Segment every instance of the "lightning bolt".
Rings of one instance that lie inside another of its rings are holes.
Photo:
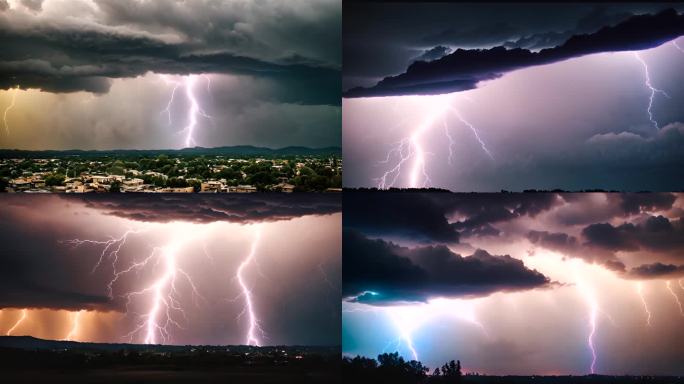
[[[666,281],[666,286],[669,291],[674,298],[677,304],[681,315],[684,316],[684,309],[682,306],[682,304],[679,298],[672,288],[671,286],[671,282],[670,281]]]
[[[451,107],[451,110],[463,124],[469,128],[472,132],[480,145],[482,150],[490,157],[490,159],[494,160],[492,153],[487,149],[486,145],[479,135],[479,131],[469,122],[463,118],[459,111]]]
[[[404,170],[408,165],[408,188],[428,187],[432,182],[427,171],[426,152],[423,148],[421,140],[426,131],[433,127],[440,118],[444,118],[447,112],[452,112],[464,126],[471,130],[483,151],[493,160],[493,156],[486,146],[475,126],[466,120],[457,109],[445,103],[446,99],[440,99],[427,115],[418,125],[411,135],[402,139],[387,152],[385,159],[378,163],[387,164],[393,162],[393,166],[383,173],[381,177],[375,179],[380,189],[387,189],[394,186]],[[444,132],[448,140],[448,148],[449,152],[448,163],[452,165],[454,152],[453,151],[455,143],[450,133],[446,119],[442,119]],[[406,163],[411,162],[410,166]]]
[[[121,277],[131,273],[138,273],[149,265],[154,266],[160,264],[164,266],[163,273],[150,284],[140,290],[128,292],[120,296],[126,299],[126,312],[129,313],[129,307],[135,297],[149,297],[150,301],[144,314],[140,315],[138,322],[132,331],[125,335],[131,342],[139,334],[144,334],[143,343],[150,344],[167,343],[170,339],[170,327],[183,328],[180,321],[175,318],[180,314],[187,322],[187,315],[180,302],[179,280],[183,279],[191,289],[193,299],[197,302],[197,298],[203,299],[189,274],[177,266],[177,250],[180,244],[176,242],[164,247],[154,247],[144,259],[138,261],[134,261],[124,268],[119,267],[119,253],[130,235],[139,233],[140,231],[128,230],[122,236],[104,241],[79,239],[64,241],[64,243],[80,246],[86,244],[90,244],[103,246],[99,259],[92,271],[96,271],[106,257],[112,259],[112,277],[107,284],[107,291],[110,298],[114,298],[114,286]]]
[[[318,264],[318,269],[324,281],[331,289],[332,290],[334,291],[338,288],[332,282],[329,278],[323,266],[322,262]]]
[[[84,310],[82,310],[70,313],[71,320],[72,322],[72,326],[69,332],[65,338],[62,340],[67,341],[74,341],[79,329],[79,323],[80,317],[83,311]]]
[[[640,283],[637,283],[637,292],[639,296],[643,306],[644,310],[647,315],[647,319],[646,322],[648,327],[652,326],[651,325],[651,319],[652,315],[650,311],[644,296],[643,293],[643,286],[642,282],[638,282]]]
[[[211,116],[207,114],[201,106],[195,93],[195,86],[198,75],[192,75],[182,76],[180,81],[172,78],[167,75],[161,75],[162,80],[168,85],[173,85],[171,94],[165,108],[159,112],[167,114],[168,120],[168,124],[172,125],[171,108],[175,100],[175,95],[178,88],[182,86],[185,90],[185,95],[189,103],[189,108],[186,114],[188,120],[185,126],[180,132],[185,132],[185,147],[189,147],[197,144],[194,138],[194,133],[198,123],[198,117],[201,116],[213,121]],[[209,75],[200,75],[207,80],[207,92],[211,93],[211,81]]]
[[[455,144],[454,140],[450,133],[448,124],[447,124],[446,120],[444,120],[443,125],[444,125],[445,135],[447,138],[449,142],[448,151],[449,149],[448,164],[452,166],[453,160],[453,154],[454,156],[453,148]]]
[[[479,328],[485,337],[490,337],[482,323],[478,321],[472,304],[466,301],[449,299],[432,299],[426,304],[407,306],[390,307],[381,309],[387,314],[398,334],[397,347],[402,341],[410,353],[413,360],[419,360],[418,353],[413,338],[413,332],[423,326],[425,322],[435,318],[450,317],[469,323]],[[368,292],[372,295],[376,296],[376,293]]]
[[[145,332],[143,342],[147,344],[166,344],[170,339],[170,327],[184,329],[180,322],[175,319],[175,314],[180,314],[187,322],[187,315],[180,302],[178,287],[178,279],[183,277],[192,290],[193,298],[198,297],[203,299],[199,294],[196,286],[190,276],[177,265],[177,252],[178,244],[172,244],[161,248],[154,248],[148,257],[142,261],[133,263],[130,267],[120,272],[119,275],[142,268],[153,260],[164,265],[163,274],[142,290],[130,292],[124,295],[127,300],[127,309],[133,297],[149,295],[151,300],[147,312],[141,316],[138,325],[125,336],[132,340],[137,334]]]
[[[583,280],[579,278],[579,273],[575,269],[576,282],[577,286],[585,300],[588,306],[589,311],[588,322],[587,326],[589,331],[586,341],[587,343],[587,347],[591,353],[590,373],[594,375],[597,361],[597,353],[595,345],[595,336],[597,332],[597,316],[600,310],[594,289],[588,286]]]
[[[238,316],[238,318],[246,313],[248,317],[249,326],[246,336],[246,345],[253,345],[258,346],[261,344],[256,335],[257,331],[263,334],[263,331],[260,327],[254,308],[252,293],[244,279],[243,273],[246,267],[254,260],[260,236],[260,232],[257,231],[248,255],[240,264],[238,268],[235,276],[241,288],[242,292],[241,296],[244,298],[245,304],[243,311]]]
[[[173,85],[173,88],[169,100],[165,109],[159,113],[166,113],[168,117],[168,124],[171,125],[172,123],[171,111],[170,109],[173,103],[175,98],[175,94],[177,90],[181,85],[181,82],[171,79],[166,75],[161,75],[161,77],[167,85]]]
[[[64,243],[69,244],[75,247],[87,244],[92,245],[104,245],[97,262],[91,271],[92,274],[99,268],[105,258],[109,258],[112,259],[111,265],[116,275],[116,267],[118,260],[120,250],[124,246],[130,235],[140,233],[140,231],[132,230],[127,230],[123,235],[117,238],[112,237],[108,240],[101,241],[85,239],[86,240],[76,239],[61,241]],[[110,287],[109,292],[111,299],[111,289]]]
[[[410,329],[406,327],[404,322],[400,319],[399,314],[390,311],[390,317],[399,333],[400,337],[405,343],[407,347],[411,353],[413,360],[419,361],[417,352],[414,346]]]
[[[16,96],[19,89],[19,87],[15,87],[13,91],[10,105],[4,110],[3,119],[5,129],[8,136],[10,132],[8,123],[7,122],[7,115],[10,110],[15,106]]]
[[[7,331],[6,335],[9,336],[20,326],[20,324],[24,322],[28,316],[28,310],[26,309],[22,309],[20,318],[16,321],[14,325]]]
[[[670,97],[665,91],[655,88],[651,83],[649,71],[647,63],[644,61],[638,52],[634,52],[635,58],[640,62],[642,66],[644,71],[645,81],[645,85],[649,88],[650,92],[649,101],[647,109],[648,116],[650,121],[656,129],[660,129],[659,125],[653,116],[652,111],[653,102],[656,94],[660,94],[668,98]]]

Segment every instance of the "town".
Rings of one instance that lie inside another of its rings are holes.
[[[266,191],[277,192],[340,192],[342,185],[342,161],[338,156],[326,155],[293,155],[280,158],[254,157],[158,154],[160,155],[103,156],[99,157],[83,156],[70,156],[46,158],[0,158],[0,191],[8,192],[41,193],[138,192],[147,193],[245,193]]]

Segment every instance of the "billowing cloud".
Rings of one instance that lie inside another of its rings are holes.
[[[635,16],[614,26],[607,26],[594,33],[574,36],[558,47],[547,48],[536,52],[521,48],[507,49],[501,46],[489,49],[473,50],[460,49],[438,60],[430,62],[419,61],[411,64],[403,74],[384,78],[374,86],[369,88],[353,88],[344,93],[344,97],[361,97],[407,95],[430,95],[457,92],[475,88],[479,82],[499,78],[505,73],[517,69],[556,62],[594,53],[639,50],[655,47],[674,39],[684,34],[684,16],[671,9],[652,15],[648,14]]]
[[[557,195],[548,193],[530,194],[465,194],[431,193],[393,191],[389,192],[348,190],[344,193],[345,209],[344,221],[346,227],[361,230],[368,234],[403,237],[422,242],[458,242],[461,236],[485,236],[498,234],[491,224],[504,222],[525,216],[534,216],[549,209],[559,202]]]
[[[445,297],[464,297],[485,296],[496,292],[524,290],[548,286],[551,282],[547,277],[537,271],[528,269],[521,261],[507,255],[501,256],[491,255],[483,250],[478,250],[472,255],[464,257],[451,251],[444,245],[413,248],[401,247],[389,242],[368,239],[356,231],[344,230],[343,237],[344,260],[343,265],[343,295],[354,301],[378,305],[386,305],[390,303],[424,301],[434,298]]]
[[[82,19],[65,18],[53,4],[43,4],[44,11],[36,16],[22,14],[20,10],[10,10],[0,21],[0,37],[3,41],[3,54],[0,63],[0,88],[37,88],[51,92],[65,92],[84,91],[98,93],[108,92],[112,79],[138,77],[150,72],[170,74],[213,73],[241,75],[267,79],[285,84],[290,88],[289,99],[296,103],[339,105],[340,63],[339,53],[330,47],[339,39],[339,31],[330,26],[341,23],[339,6],[325,0],[313,4],[292,2],[284,7],[273,2],[253,3],[198,1],[191,4],[170,1],[152,2],[98,0],[91,6],[76,7]],[[41,9],[41,1],[23,1],[33,12]]]
[[[445,208],[439,199],[431,199],[429,195],[397,192],[384,193],[380,192],[357,192],[349,190],[344,192],[343,201],[345,211],[343,219],[345,227],[360,230],[373,235],[392,235],[409,238],[416,241],[427,242],[459,242],[459,233],[447,221]]]
[[[416,61],[431,61],[439,59],[451,53],[452,49],[448,47],[442,46],[441,45],[424,51],[421,55],[416,58]]]
[[[642,223],[625,223],[617,226],[607,223],[599,223],[588,226],[582,232],[590,245],[614,251],[635,251],[641,249],[663,252],[679,252],[684,245],[684,224],[681,218],[671,220],[662,216],[650,216]]]
[[[684,277],[684,265],[662,264],[664,263],[654,263],[650,264],[644,264],[631,269],[627,274],[627,277],[641,280],[646,279],[658,279],[669,278],[678,279]]]
[[[618,11],[614,13],[609,12],[604,6],[598,5],[588,13],[579,19],[574,27],[561,32],[555,31],[548,31],[532,33],[511,41],[506,42],[503,46],[507,48],[522,48],[531,50],[535,50],[557,46],[562,44],[574,35],[592,33],[606,26],[611,26],[623,21],[634,15],[630,12]]]

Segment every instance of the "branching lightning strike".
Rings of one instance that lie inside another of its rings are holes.
[[[421,142],[422,135],[433,126],[441,117],[444,128],[444,132],[448,140],[448,148],[449,152],[448,163],[453,164],[454,148],[455,142],[450,133],[446,119],[445,112],[452,112],[462,124],[472,131],[482,150],[493,160],[493,156],[486,146],[475,126],[466,120],[457,109],[447,105],[439,105],[437,109],[430,112],[426,117],[410,135],[404,138],[391,148],[387,153],[385,160],[380,161],[380,164],[387,164],[396,159],[392,167],[376,180],[380,189],[387,189],[394,186],[401,175],[408,162],[412,160],[408,175],[408,187],[414,188],[431,186],[432,182],[427,171],[426,154]]]
[[[681,302],[679,298],[673,289],[672,289],[670,281],[666,281],[666,286],[668,290],[675,300],[677,305],[678,305],[679,311],[682,316],[684,316],[684,309]]]
[[[656,129],[660,129],[658,122],[655,119],[652,112],[653,102],[656,94],[660,94],[670,99],[670,96],[666,92],[660,89],[654,87],[651,82],[648,65],[643,59],[638,52],[634,52],[634,55],[641,64],[643,68],[644,72],[645,80],[645,85],[649,88],[650,92],[649,101],[647,109],[648,116],[650,121]]]
[[[19,89],[19,87],[15,87],[12,93],[11,102],[9,106],[4,110],[3,119],[5,130],[8,136],[10,132],[9,127],[7,120],[7,115],[10,110],[15,107],[16,96]]]
[[[165,109],[160,112],[167,114],[168,120],[168,124],[172,126],[172,117],[171,108],[174,102],[176,92],[182,85],[185,89],[185,94],[189,104],[189,108],[186,114],[188,120],[186,125],[181,132],[185,132],[185,147],[196,145],[194,135],[195,129],[198,123],[198,115],[211,120],[211,116],[207,114],[201,106],[195,93],[195,85],[198,75],[189,75],[181,77],[182,81],[171,78],[167,75],[161,75],[161,77],[166,84],[173,85],[173,88]],[[209,75],[201,75],[207,80],[207,92],[211,92],[211,81]]]
[[[79,246],[87,244],[92,245],[105,245],[101,252],[98,260],[91,271],[93,274],[100,266],[105,258],[111,258],[112,260],[111,264],[116,276],[117,265],[119,253],[123,246],[124,246],[130,235],[140,233],[140,231],[132,230],[127,230],[123,235],[117,238],[112,237],[108,240],[101,241],[85,239],[86,240],[74,239],[64,241],[62,242],[74,246]],[[108,288],[110,298],[112,297],[111,284]]]
[[[110,298],[113,298],[114,285],[123,275],[138,272],[154,262],[163,264],[165,268],[163,274],[143,289],[126,293],[120,296],[126,298],[126,309],[130,305],[133,297],[147,295],[151,296],[151,302],[145,314],[141,315],[137,326],[125,336],[132,340],[138,334],[144,332],[143,342],[147,344],[167,343],[170,338],[169,327],[183,328],[180,323],[175,317],[179,314],[187,321],[187,316],[179,300],[178,279],[183,278],[189,285],[194,299],[202,297],[190,276],[177,265],[177,243],[161,248],[157,247],[153,248],[149,255],[142,260],[133,262],[125,268],[119,269],[119,253],[130,235],[140,231],[127,230],[121,237],[104,241],[75,239],[64,242],[76,246],[87,244],[103,245],[104,247],[94,268],[93,273],[100,266],[105,258],[112,258],[112,277],[107,284],[107,290]]]
[[[637,292],[639,296],[643,306],[645,312],[647,316],[646,321],[647,326],[651,328],[651,319],[652,315],[643,294],[643,283],[639,282],[638,284],[637,282]]]

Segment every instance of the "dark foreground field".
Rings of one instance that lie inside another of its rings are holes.
[[[27,337],[0,337],[0,382],[7,383],[213,383],[341,383],[339,356],[340,352],[338,347],[298,347],[288,346],[266,347],[234,346],[149,346],[130,344],[101,344],[66,342],[43,340]]]
[[[340,374],[329,370],[313,371],[301,371],[285,368],[241,368],[233,367],[216,370],[184,369],[175,370],[169,367],[159,367],[161,368],[132,366],[128,367],[106,368],[89,370],[60,370],[35,368],[35,370],[3,370],[2,377],[2,383],[166,383],[252,383],[256,384],[285,383],[341,383]]]
[[[684,383],[684,377],[676,376],[645,376],[625,375],[619,376],[601,375],[569,376],[494,376],[475,374],[464,374],[461,369],[461,362],[452,360],[440,367],[431,370],[418,361],[406,361],[396,352],[380,354],[377,359],[358,356],[352,358],[348,356],[342,359],[343,382],[354,384],[372,384],[381,383],[404,384],[675,384]]]

